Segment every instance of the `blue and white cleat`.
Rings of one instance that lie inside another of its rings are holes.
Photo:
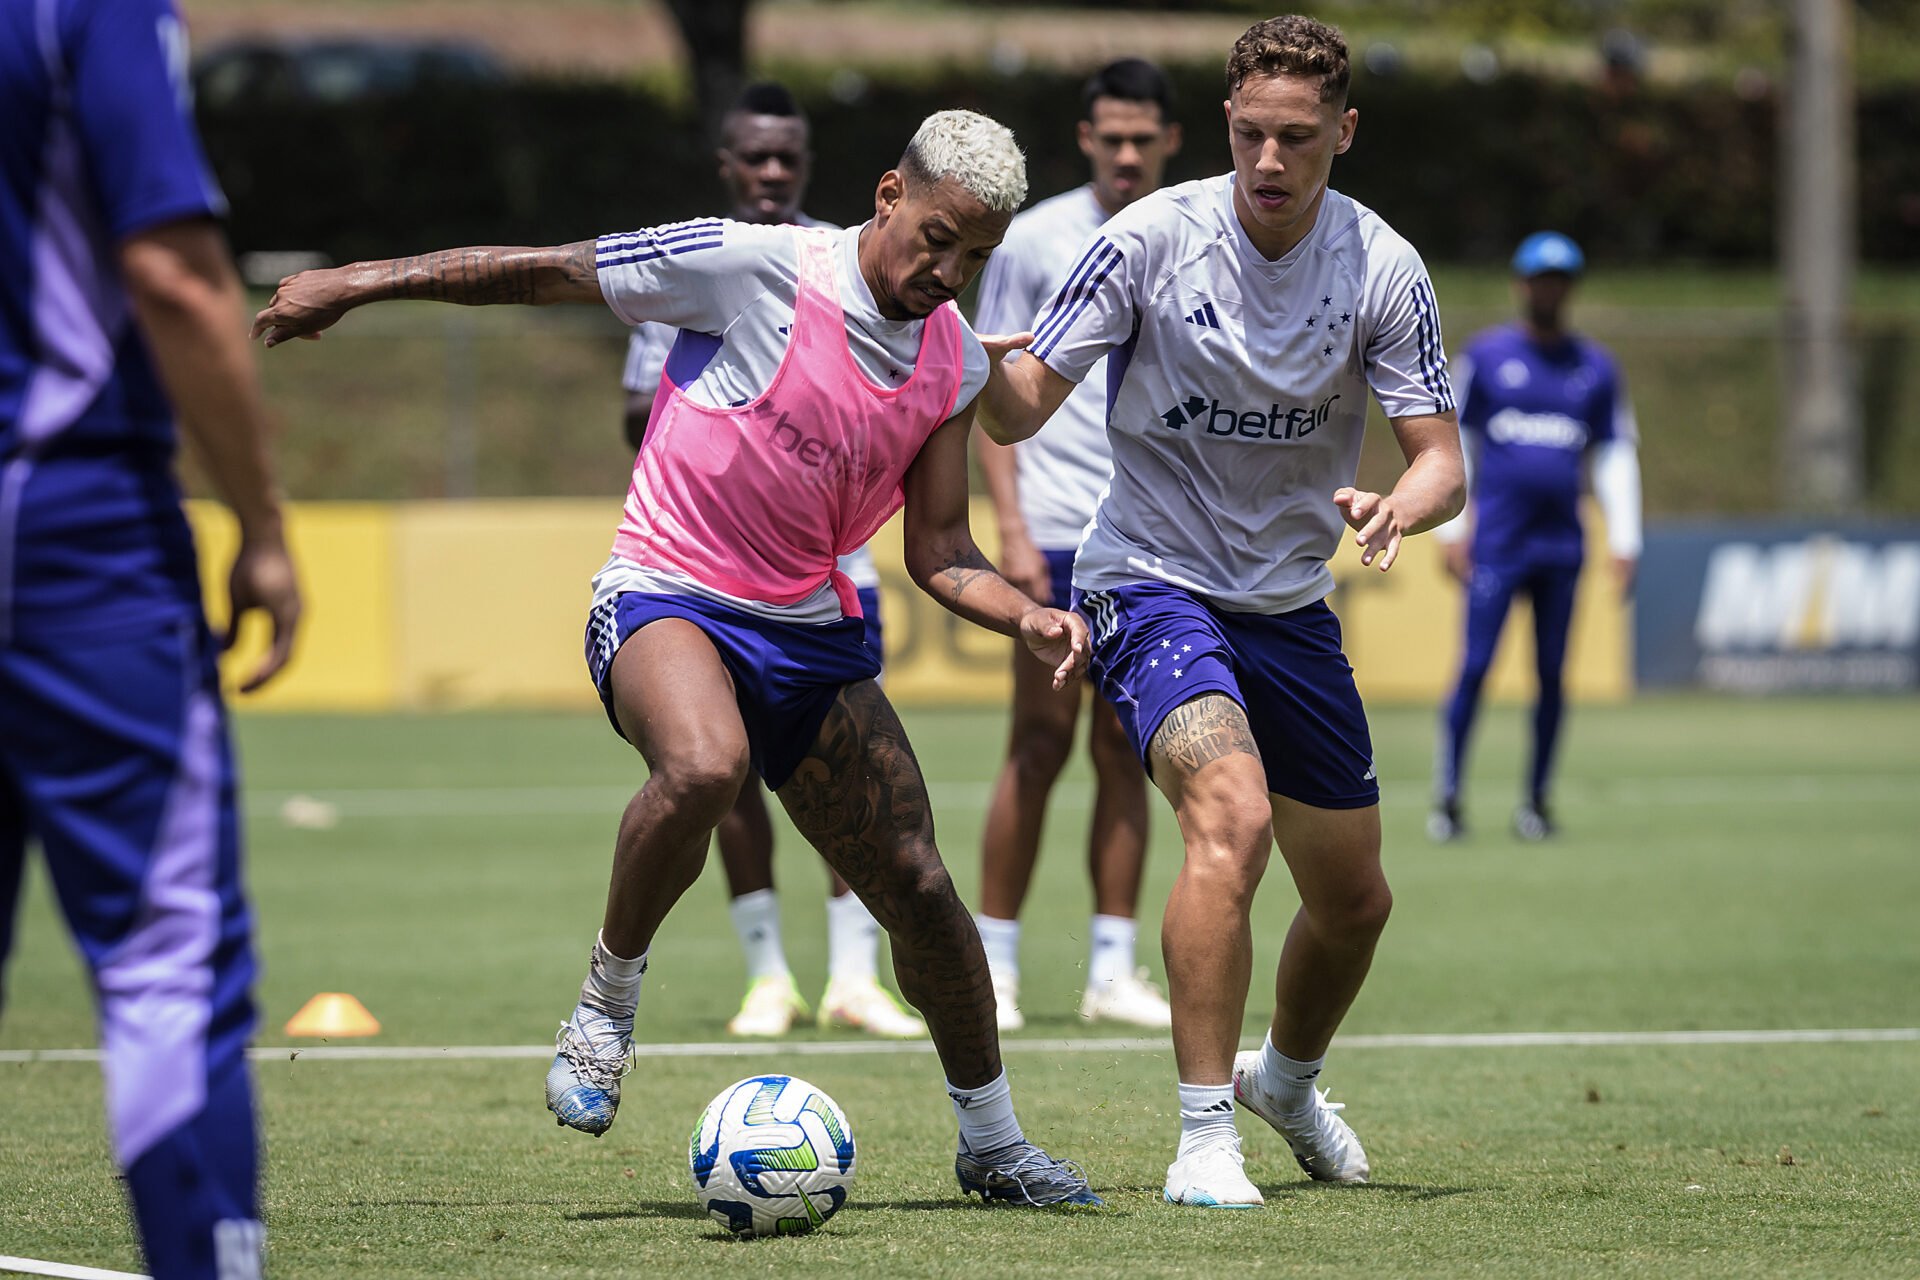
[[[556,1115],[557,1123],[598,1137],[612,1125],[619,1103],[622,1077],[632,1068],[632,1015],[621,1020],[582,1003],[575,1009],[572,1021],[562,1024],[555,1042],[558,1050],[546,1078],[547,1108]]]
[[[1300,1167],[1317,1182],[1366,1183],[1370,1173],[1368,1159],[1354,1131],[1339,1115],[1345,1104],[1327,1103],[1325,1091],[1309,1090],[1311,1102],[1305,1113],[1286,1115],[1260,1078],[1261,1050],[1240,1051],[1234,1059],[1233,1082],[1236,1101],[1264,1120],[1285,1138]]]
[[[1105,1202],[1092,1191],[1082,1170],[1072,1162],[1056,1160],[1034,1144],[1023,1140],[989,1152],[976,1154],[962,1150],[956,1156],[955,1173],[963,1193],[979,1195],[984,1202],[1039,1207],[1065,1204],[1078,1205],[1100,1205]]]
[[[1250,1209],[1264,1206],[1263,1194],[1245,1175],[1239,1137],[1236,1133],[1232,1141],[1211,1144],[1176,1160],[1168,1169],[1162,1196],[1167,1203],[1192,1207],[1226,1209]]]

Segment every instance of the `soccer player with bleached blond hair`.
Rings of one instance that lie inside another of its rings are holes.
[[[1108,357],[1108,425],[1114,472],[1073,564],[1074,604],[1092,623],[1092,672],[1179,820],[1186,856],[1162,919],[1182,1128],[1164,1186],[1167,1201],[1202,1207],[1255,1207],[1263,1198],[1242,1167],[1235,1099],[1282,1133],[1299,1163],[1317,1181],[1363,1182],[1371,1171],[1357,1136],[1315,1086],[1330,1040],[1363,982],[1392,901],[1381,867],[1378,789],[1366,719],[1330,608],[1331,561],[1350,527],[1364,565],[1387,571],[1405,538],[1451,518],[1461,507],[1462,458],[1433,289],[1418,254],[1376,214],[1327,186],[1333,162],[1354,140],[1347,47],[1335,29],[1299,15],[1258,22],[1237,41],[1227,63],[1225,114],[1234,171],[1149,194],[1103,224],[1039,321],[1029,356],[999,367],[982,397],[983,426],[1001,444],[1032,436],[1101,357]],[[1275,974],[1275,1008],[1261,1048],[1235,1055],[1252,971],[1251,902],[1276,840],[1302,898]],[[1354,484],[1369,392],[1382,406],[1408,465],[1390,494],[1362,491]]]
[[[725,1026],[730,1035],[748,1037],[781,1037],[810,1012],[787,961],[773,867],[774,832],[760,778],[750,775],[714,834],[729,899],[728,910],[747,968],[747,987],[739,1008]],[[802,208],[812,161],[809,122],[788,90],[775,82],[751,84],[724,117],[716,161],[731,198],[729,217],[743,223],[841,229],[808,216]],[[898,1038],[925,1036],[925,1023],[900,1006],[876,975],[880,925],[844,880],[829,870],[830,890],[827,902],[828,980],[818,1007],[818,1025]],[[632,328],[622,382],[627,393],[623,426],[635,452],[642,447],[670,353],[681,332],[666,324],[647,321]],[[860,546],[837,562],[858,593],[865,643],[878,655],[884,655],[879,573],[869,549]]]
[[[711,833],[753,769],[774,789],[800,830],[889,930],[900,990],[927,1020],[960,1128],[955,1172],[963,1191],[1014,1204],[1098,1203],[1082,1172],[1027,1141],[1016,1118],[998,1044],[990,977],[978,934],[938,855],[925,783],[897,716],[875,682],[879,661],[863,640],[857,592],[835,564],[904,505],[905,566],[922,588],[957,615],[1024,640],[1064,687],[1086,666],[1086,624],[1077,614],[1041,606],[1008,584],[978,550],[968,529],[967,438],[991,357],[952,304],[998,244],[1025,193],[1024,160],[1006,128],[967,112],[932,115],[876,187],[873,219],[843,232],[703,219],[550,248],[468,248],[300,274],[286,280],[254,325],[270,346],[323,331],[355,306],[398,297],[465,303],[604,303],[629,324],[656,320],[678,328],[610,557],[595,577],[585,656],[614,728],[644,756],[651,773],[620,822],[608,900],[585,980],[547,1077],[547,1104],[560,1123],[597,1136],[612,1124],[627,1070],[641,983],[658,925],[700,872]]]

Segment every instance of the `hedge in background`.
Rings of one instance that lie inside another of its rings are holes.
[[[712,213],[722,202],[713,163],[689,110],[642,89],[603,83],[527,81],[488,91],[418,93],[330,106],[237,107],[201,113],[207,145],[234,207],[231,231],[237,250],[319,250],[339,261],[473,242],[563,243],[605,231]],[[1513,75],[1484,84],[1410,76],[1358,76],[1352,98],[1362,117],[1355,147],[1336,170],[1339,187],[1380,211],[1435,261],[1499,261],[1523,233],[1550,224],[1577,236],[1598,260],[1627,263],[1677,257],[1716,262],[1763,262],[1775,255],[1776,103],[1714,87],[1650,88],[1620,100],[1595,87]],[[839,222],[865,218],[875,177],[893,163],[918,119],[945,106],[981,109],[1013,127],[1029,154],[1036,197],[1083,182],[1086,168],[1073,143],[1080,76],[1039,70],[1008,76],[972,69],[934,68],[912,82],[838,84],[794,82],[815,121],[817,163],[809,210]],[[1864,94],[1859,107],[1861,246],[1869,261],[1920,263],[1920,88]],[[1217,65],[1174,68],[1190,142],[1169,175],[1177,181],[1228,167]]]

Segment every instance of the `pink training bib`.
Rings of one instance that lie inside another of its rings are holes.
[[[950,302],[927,317],[912,374],[897,390],[876,386],[858,369],[850,350],[833,267],[834,233],[801,229],[799,284],[788,348],[769,386],[757,399],[736,408],[710,408],[692,401],[663,374],[614,545],[614,553],[641,566],[678,572],[727,595],[778,605],[798,603],[831,579],[846,616],[861,615],[857,592],[836,566],[837,558],[862,546],[903,503],[902,478],[929,435],[952,415],[963,375],[961,325]]]

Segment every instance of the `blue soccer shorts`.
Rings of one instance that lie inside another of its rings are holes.
[[[706,633],[732,678],[754,768],[770,788],[778,790],[810,752],[842,687],[881,674],[880,654],[869,646],[864,619],[845,617],[830,623],[798,624],[771,620],[696,596],[626,592],[603,601],[590,612],[586,638],[586,654],[591,676],[616,732],[620,731],[609,680],[614,656],[631,635],[650,623],[669,617],[689,621]]]
[[[1077,550],[1072,548],[1062,549],[1043,549],[1042,554],[1048,566],[1051,594],[1048,600],[1039,602],[1064,611],[1073,607],[1072,569]]]
[[[1341,644],[1339,620],[1323,601],[1281,614],[1236,613],[1215,608],[1190,592],[1160,582],[1139,582],[1108,590],[1074,593],[1074,607],[1088,618],[1092,636],[1091,675],[1118,713],[1131,742],[1151,773],[1150,742],[1173,709],[1203,694],[1223,694],[1244,708],[1264,765],[1269,791],[1314,807],[1332,809],[1363,808],[1377,803],[1379,792],[1365,712]]]

